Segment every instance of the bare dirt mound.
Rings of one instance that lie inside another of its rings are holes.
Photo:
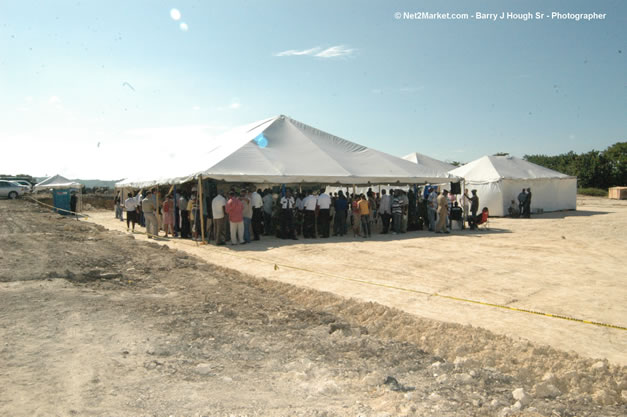
[[[627,416],[627,379],[625,369],[494,334],[484,330],[423,319],[379,305],[343,299],[333,295],[242,275],[155,243],[141,243],[122,233],[107,232],[101,227],[63,218],[22,201],[0,201],[0,248],[0,387],[0,413],[4,415],[146,415],[393,416],[586,415]]]

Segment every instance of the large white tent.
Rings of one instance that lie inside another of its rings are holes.
[[[80,188],[84,185],[78,182],[72,181],[60,175],[56,175],[47,178],[34,186],[33,189],[35,191],[55,189],[61,189]]]
[[[181,166],[170,166],[168,173],[157,178],[129,179],[117,183],[115,187],[146,187],[159,184],[174,184],[186,182],[199,176],[230,182],[249,182],[259,184],[286,184],[309,183],[344,184],[388,184],[442,182],[455,177],[444,170],[439,170],[421,166],[394,156],[342,139],[282,115],[233,129],[207,144],[207,152],[199,152],[190,160],[181,161]]]
[[[512,156],[485,156],[452,170],[450,173],[464,178],[467,189],[476,189],[480,202],[480,208],[488,207],[492,216],[506,216],[512,199],[518,204],[517,197],[523,188],[531,188],[532,195],[531,206],[532,213],[540,208],[544,211],[571,210],[576,208],[577,178],[572,177]]]
[[[423,154],[417,152],[413,152],[409,154],[404,156],[403,159],[415,163],[420,166],[428,169],[432,169],[442,171],[450,171],[456,168],[454,165],[435,159]]]

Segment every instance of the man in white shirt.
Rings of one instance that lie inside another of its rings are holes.
[[[318,218],[318,231],[322,238],[328,238],[330,233],[329,217],[330,215],[329,211],[331,204],[331,199],[328,194],[326,194],[324,189],[321,189],[317,199],[317,206],[319,211]]]
[[[293,223],[293,212],[295,208],[295,200],[292,194],[291,189],[288,188],[286,191],[286,195],[282,197],[280,201],[281,207],[281,239],[290,239],[297,240]]]
[[[317,204],[317,200],[316,195],[315,197],[310,189],[307,196],[303,201],[304,205],[304,223],[303,234],[304,238],[315,238],[315,212]]]
[[[260,240],[260,237],[263,232],[263,201],[261,195],[261,188],[256,191],[251,188],[252,193],[251,196],[251,201],[253,210],[252,225],[254,240]]]
[[[138,222],[138,217],[137,208],[141,201],[141,194],[138,192],[137,196],[133,198],[131,193],[126,194],[128,198],[124,201],[124,206],[127,212],[127,232],[129,229],[129,223],[132,222],[132,231],[134,231],[135,224]]]
[[[224,196],[220,193],[213,198],[211,203],[212,207],[212,214],[214,226],[214,234],[216,241],[216,245],[224,245],[226,240],[226,223],[225,212],[226,200]]]
[[[391,196],[387,194],[385,189],[381,189],[381,198],[379,208],[379,213],[382,220],[383,234],[387,234],[389,230],[389,227],[392,214],[391,210],[392,200]]]

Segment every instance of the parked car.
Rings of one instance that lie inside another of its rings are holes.
[[[6,197],[10,199],[14,199],[20,196],[23,196],[27,191],[29,187],[10,181],[0,180],[0,197]]]
[[[32,192],[34,185],[29,182],[25,180],[11,180],[11,181],[27,187],[29,192]]]

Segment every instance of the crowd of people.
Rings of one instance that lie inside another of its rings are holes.
[[[162,200],[156,187],[133,195],[128,192],[126,199],[116,198],[116,217],[123,221],[126,212],[127,231],[134,230],[136,223],[145,228],[149,237],[158,237],[163,230],[165,237],[171,236],[199,240],[204,236],[205,240],[219,245],[230,244],[245,244],[260,240],[262,236],[274,236],[284,239],[307,239],[326,238],[351,234],[355,237],[369,238],[374,234],[400,234],[415,230],[427,230],[437,233],[445,233],[466,228],[476,229],[478,225],[485,222],[489,213],[486,207],[479,211],[480,204],[477,190],[456,194],[445,189],[427,185],[420,190],[417,186],[408,190],[392,189],[375,192],[371,189],[362,194],[343,192],[326,193],[325,189],[294,192],[291,188],[261,190],[248,186],[221,190],[215,189],[202,195],[204,202],[200,205],[199,194],[195,185],[190,190],[168,191]],[[531,197],[531,189],[523,189],[516,212],[525,217],[529,216]],[[511,214],[514,205],[512,200]]]

